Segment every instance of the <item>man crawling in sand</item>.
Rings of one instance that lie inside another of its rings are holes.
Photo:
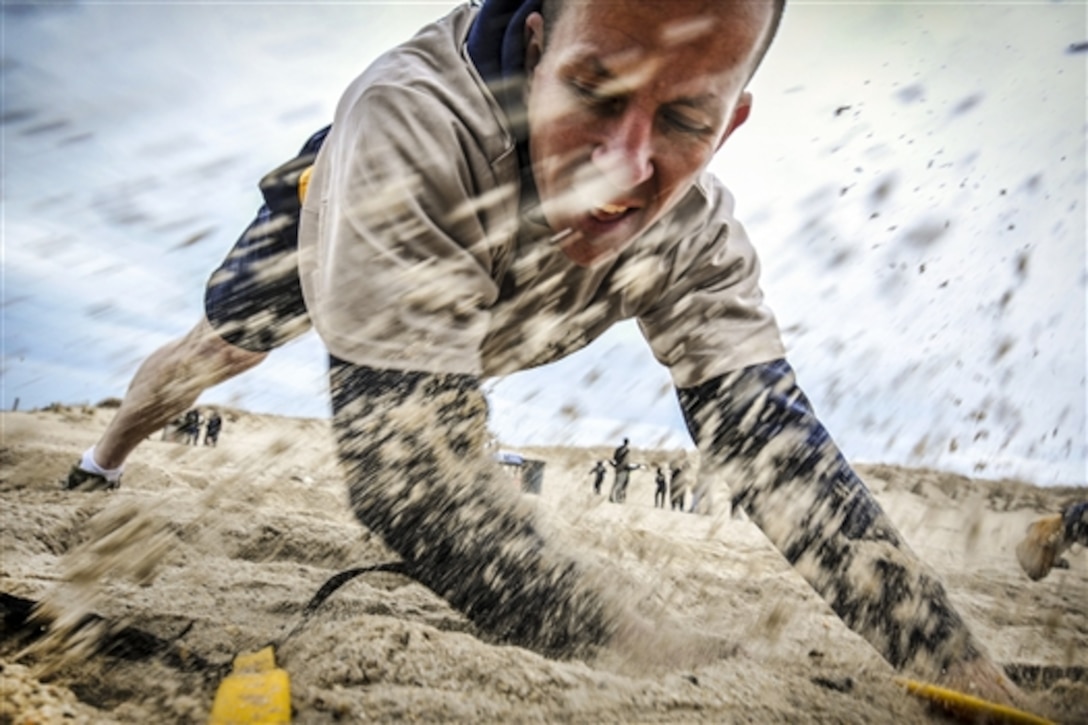
[[[261,182],[266,204],[207,284],[205,317],[185,336],[155,352],[143,363],[102,439],[72,468],[69,489],[114,485],[137,443],[193,404],[201,391],[259,364],[272,349],[314,327],[330,352],[330,388],[337,448],[355,515],[402,557],[406,570],[465,614],[486,636],[562,658],[628,651],[652,637],[654,656],[717,655],[715,645],[647,623],[604,565],[569,552],[508,486],[485,451],[487,408],[479,381],[556,360],[588,344],[616,322],[634,317],[658,360],[669,369],[691,434],[710,463],[734,484],[734,499],[849,627],[868,640],[890,664],[993,700],[1014,702],[1021,696],[965,625],[936,576],[914,555],[842,455],[799,388],[759,285],[759,263],[722,182],[707,172],[708,162],[752,112],[754,98],[746,88],[776,33],[785,0],[610,0],[490,0],[464,5],[377,60],[347,88],[331,125],[311,137],[299,156]]]

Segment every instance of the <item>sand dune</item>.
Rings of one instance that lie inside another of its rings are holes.
[[[227,409],[219,448],[190,447],[151,438],[131,458],[122,487],[114,492],[62,492],[57,484],[80,451],[95,441],[111,413],[109,409],[55,406],[50,410],[2,414],[0,591],[13,598],[45,602],[50,616],[72,620],[93,612],[130,649],[103,653],[88,642],[6,624],[0,654],[3,681],[0,722],[205,722],[219,680],[235,653],[281,639],[300,622],[303,608],[322,584],[337,571],[396,559],[381,542],[352,519],[334,462],[327,421],[250,414]],[[893,672],[865,642],[848,630],[743,515],[730,515],[725,492],[717,492],[714,515],[702,516],[653,508],[653,470],[636,471],[622,507],[592,494],[589,468],[605,449],[542,448],[519,451],[546,462],[544,486],[535,503],[580,550],[606,559],[652,592],[653,601],[691,627],[737,642],[735,654],[697,667],[631,666],[603,662],[553,661],[519,648],[492,644],[476,636],[470,623],[427,589],[394,573],[362,575],[335,592],[278,651],[279,663],[290,673],[296,723],[416,720],[491,722],[932,722],[937,715],[892,682]],[[1034,709],[1065,722],[1088,722],[1088,552],[1076,548],[1067,558],[1071,567],[1031,583],[1014,563],[1013,548],[1028,521],[1086,493],[1084,488],[1047,488],[887,466],[859,466],[859,470],[913,548],[941,574],[957,605],[998,660],[1039,676],[1024,683]],[[682,452],[639,450],[634,440],[633,460],[654,463],[676,459]]]

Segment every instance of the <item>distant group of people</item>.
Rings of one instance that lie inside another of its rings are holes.
[[[174,422],[174,428],[180,433],[185,444],[195,446],[200,444],[200,436],[202,427],[204,431],[203,442],[205,446],[216,447],[222,427],[222,418],[218,411],[213,410],[205,420],[199,410],[194,408],[186,412],[182,418]]]
[[[630,452],[629,438],[624,438],[622,443],[615,449],[611,460],[598,460],[590,470],[593,477],[593,491],[596,496],[601,494],[608,470],[606,463],[612,466],[614,473],[613,483],[609,493],[609,502],[625,504],[631,471],[649,468],[645,463],[634,463],[629,460]],[[683,478],[684,469],[682,463],[662,464],[656,465],[654,503],[655,508],[666,508],[666,501],[672,510],[683,510],[687,483]]]
[[[1074,543],[1088,547],[1088,501],[1079,501],[1066,506],[1062,512],[1043,517],[1033,522],[1028,528],[1025,536],[1016,546],[1016,554],[1023,571],[1033,580],[1039,580],[1047,576],[1052,569],[1068,568],[1069,564],[1061,557]],[[609,502],[625,504],[631,471],[648,467],[644,464],[630,462],[629,439],[624,438],[622,444],[616,448],[610,461],[598,460],[590,470],[593,477],[593,493],[600,496],[608,470],[606,463],[614,468],[614,479],[609,495]],[[667,501],[670,509],[683,511],[688,484],[684,477],[684,469],[680,462],[655,466],[654,508],[665,508]],[[690,511],[695,512],[697,508],[697,497],[693,495]]]

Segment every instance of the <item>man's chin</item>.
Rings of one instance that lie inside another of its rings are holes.
[[[568,258],[575,264],[585,267],[592,267],[613,259],[631,244],[638,235],[639,228],[630,222],[614,225],[612,229],[602,230],[599,224],[577,224],[569,227],[567,233],[556,236],[556,243]]]
[[[569,241],[560,242],[560,249],[571,262],[582,267],[592,267],[612,259],[617,255],[622,247],[593,244],[581,235],[573,234]]]

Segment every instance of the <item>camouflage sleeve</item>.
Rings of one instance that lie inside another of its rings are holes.
[[[499,478],[496,464],[485,454],[487,405],[474,376],[379,370],[332,359],[330,372],[334,433],[355,516],[400,555],[409,574],[460,610],[487,635],[552,656],[575,657],[586,656],[611,637],[616,620],[591,567],[575,557],[555,536],[548,536],[521,494]]]
[[[735,505],[740,506],[849,627],[867,639],[894,668],[912,667],[936,675],[955,662],[977,659],[981,651],[935,575],[909,549],[875,499],[841,454],[795,381],[793,370],[783,359],[724,375],[701,385],[677,391],[686,421],[698,445],[729,480]]]

